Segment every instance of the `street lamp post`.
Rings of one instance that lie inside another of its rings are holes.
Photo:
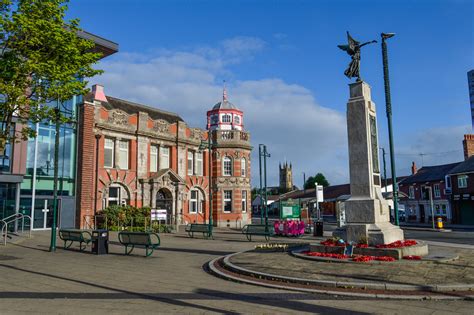
[[[56,235],[57,215],[58,193],[57,189],[58,183],[58,160],[59,156],[60,128],[60,115],[59,100],[57,106],[55,109],[55,139],[54,156],[54,160],[53,187],[53,219],[51,229],[51,236],[49,252],[56,252]]]
[[[260,198],[260,224],[263,224],[263,205],[262,186],[262,160],[261,162],[262,154],[262,144],[259,144],[259,172],[260,188],[259,192]]]
[[[208,177],[209,185],[208,183],[209,191],[209,219],[208,221],[210,237],[212,236],[213,224],[213,209],[212,198],[213,194],[212,179],[212,151],[213,143],[211,138],[211,136],[212,138],[210,129],[208,135],[208,139],[206,142],[205,140],[201,140],[200,151],[204,151],[207,147],[208,151]]]
[[[266,161],[267,157],[270,157],[270,154],[268,154],[266,145],[263,145],[263,149],[264,165],[264,178],[265,196],[265,223],[266,231],[268,231],[268,211],[267,192],[267,180]]]
[[[433,194],[432,191],[433,187],[431,186],[429,186],[429,196],[431,212],[432,220],[432,226],[433,230],[435,229],[435,225],[434,210]]]
[[[392,33],[381,33],[382,43],[383,68],[384,78],[385,95],[386,105],[386,112],[388,121],[389,139],[390,152],[391,172],[392,176],[393,196],[394,209],[395,225],[399,226],[398,200],[398,187],[396,177],[394,151],[393,137],[392,126],[392,114],[391,101],[390,88],[389,77],[388,60],[386,40],[387,39],[392,37],[396,34]]]

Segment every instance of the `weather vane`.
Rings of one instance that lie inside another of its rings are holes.
[[[348,45],[338,45],[339,48],[347,52],[351,56],[352,60],[347,69],[343,72],[349,79],[355,77],[357,78],[357,81],[362,81],[360,75],[360,61],[361,57],[360,52],[361,47],[365,46],[365,45],[378,42],[375,40],[371,41],[361,44],[350,36],[349,32],[347,32]]]

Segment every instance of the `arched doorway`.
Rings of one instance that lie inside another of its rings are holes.
[[[172,214],[173,204],[173,198],[171,193],[168,189],[162,188],[157,192],[156,199],[156,209],[166,209],[167,211],[167,224],[171,224],[173,222],[172,220],[173,212]]]

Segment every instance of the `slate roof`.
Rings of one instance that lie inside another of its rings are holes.
[[[213,110],[222,109],[233,109],[238,110],[238,108],[233,104],[226,100],[216,103],[213,107]]]
[[[148,113],[149,117],[154,120],[161,119],[165,120],[169,123],[175,123],[178,121],[184,121],[178,114],[166,111],[153,107],[136,103],[129,101],[124,100],[106,95],[108,102],[102,102],[102,106],[108,110],[119,109],[125,112],[130,115],[138,114],[136,112],[144,112]],[[93,95],[94,94],[90,93],[85,96],[85,100],[89,101],[93,101]]]
[[[323,190],[324,198],[326,200],[334,199],[342,195],[350,194],[350,184],[344,184],[340,185],[335,185],[326,187],[325,186]],[[291,199],[306,198],[311,198],[315,197],[315,188],[311,188],[313,189],[299,190],[290,192],[282,195],[280,199],[285,200],[291,198]]]
[[[454,163],[432,166],[426,166],[419,169],[417,173],[404,179],[400,184],[425,183],[425,182],[438,181],[444,180],[446,175],[451,173],[451,170],[463,162]]]
[[[465,161],[458,164],[457,166],[450,170],[448,174],[452,174],[469,173],[474,172],[474,156],[472,156],[466,160]]]

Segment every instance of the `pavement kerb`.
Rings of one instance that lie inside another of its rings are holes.
[[[367,298],[387,299],[396,300],[460,300],[465,299],[469,300],[474,299],[474,295],[465,297],[442,295],[402,295],[394,295],[370,293],[348,292],[325,290],[302,288],[297,288],[289,286],[273,284],[245,279],[224,273],[219,270],[215,267],[215,263],[219,260],[224,258],[227,256],[222,256],[214,259],[208,263],[209,271],[216,276],[224,279],[242,283],[278,289],[292,291],[325,294],[336,296],[343,296]]]
[[[238,266],[230,262],[231,257],[247,252],[243,251],[221,257],[223,260],[225,266],[232,271],[246,275],[253,276],[259,276],[272,279],[278,279],[294,283],[310,284],[319,286],[347,288],[355,288],[385,290],[394,290],[399,291],[403,290],[408,291],[423,291],[440,292],[465,291],[474,290],[474,284],[469,284],[465,285],[463,284],[441,285],[432,284],[422,285],[413,285],[397,284],[382,282],[377,283],[357,282],[349,282],[326,280],[321,280],[307,279],[271,274],[254,271]]]

